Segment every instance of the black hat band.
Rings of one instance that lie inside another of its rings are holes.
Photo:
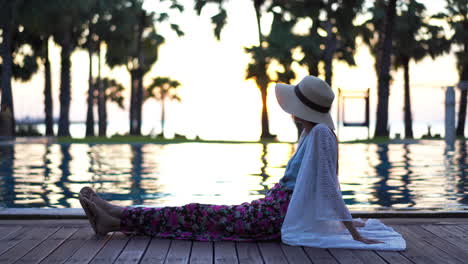
[[[296,95],[302,103],[312,109],[322,113],[328,113],[330,109],[330,107],[327,107],[321,106],[311,101],[306,97],[303,95],[298,86],[297,84],[294,89]]]

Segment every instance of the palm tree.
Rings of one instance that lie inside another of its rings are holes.
[[[254,9],[255,9],[258,33],[259,44],[253,47],[245,48],[246,52],[251,54],[252,59],[247,68],[246,79],[254,78],[261,94],[262,104],[261,122],[262,126],[261,139],[268,139],[276,137],[270,133],[269,126],[269,122],[267,106],[267,89],[268,85],[271,81],[267,73],[268,66],[270,60],[264,47],[265,43],[265,38],[262,33],[261,22],[260,24],[262,11],[261,10],[267,1],[265,0],[254,0],[252,1]],[[195,0],[195,9],[199,16],[203,8],[209,3],[216,3],[219,7],[219,13],[211,18],[212,22],[215,26],[214,31],[215,36],[220,40],[220,35],[223,28],[226,23],[227,18],[227,14],[223,6],[223,4],[228,0]]]
[[[168,100],[172,100],[181,101],[180,97],[176,93],[177,88],[181,85],[177,80],[173,80],[167,77],[158,77],[154,78],[152,82],[146,91],[146,99],[150,98],[154,98],[161,103],[161,135],[164,135],[165,115],[165,102]]]
[[[53,10],[50,15],[55,29],[53,36],[55,42],[61,46],[61,62],[60,85],[60,94],[59,98],[60,102],[60,110],[58,136],[70,136],[69,128],[70,122],[69,115],[71,99],[71,55],[73,51],[77,46],[84,28],[82,25],[86,23],[86,16],[89,12],[92,0],[77,1],[69,0],[52,0],[48,4]]]
[[[104,41],[105,36],[112,33],[110,20],[115,9],[115,6],[120,6],[123,1],[101,0],[94,0],[91,5],[90,11],[87,15],[86,27],[87,29],[86,36],[84,36],[85,42],[83,42],[81,46],[88,51],[89,63],[88,93],[86,123],[86,136],[94,136],[94,123],[94,94],[97,90],[98,98],[97,102],[98,110],[98,114],[99,136],[106,136],[105,107],[105,92],[100,81],[101,77],[101,45]],[[93,72],[93,58],[96,53],[98,60],[98,75],[97,80],[94,80],[92,72]]]
[[[336,59],[344,61],[349,65],[356,65],[354,58],[354,55],[357,49],[355,40],[358,32],[353,23],[356,17],[360,12],[363,6],[364,2],[363,0],[352,0],[348,1],[327,1],[323,9],[326,15],[323,21],[320,22],[321,27],[326,33],[323,55],[323,59],[325,71],[325,81],[332,87],[333,64],[333,60]]]
[[[1,102],[1,109],[8,109],[11,113],[11,122],[10,126],[12,130],[10,135],[14,135],[15,125],[14,107],[11,83],[13,69],[13,60],[11,52],[12,48],[12,36],[16,29],[15,24],[18,1],[2,0],[0,2],[0,12],[1,16],[0,21],[0,25],[2,40],[0,46],[0,55],[2,59],[1,79],[1,91],[2,95]]]
[[[441,13],[433,17],[446,20],[454,32],[454,33],[449,40],[452,44],[452,48],[456,49],[457,66],[459,74],[460,83],[464,82],[468,82],[468,0],[446,0],[447,5],[446,6],[445,13]],[[464,136],[467,108],[467,103],[468,89],[463,89],[461,92],[456,133],[457,136]]]
[[[28,25],[26,22],[28,5],[32,0],[28,1],[0,1],[1,8],[0,13],[2,16],[0,19],[0,24],[2,31],[2,35],[0,47],[0,54],[2,58],[2,63],[0,66],[1,78],[1,88],[2,94],[1,107],[2,111],[9,111],[9,124],[5,125],[10,129],[9,134],[15,135],[15,123],[14,108],[11,81],[11,77],[22,81],[28,81],[38,69],[37,59],[41,57],[43,42],[38,35],[34,33],[24,26]],[[23,48],[26,44],[32,48],[32,52],[25,52]]]
[[[107,102],[111,102],[115,103],[122,109],[124,109],[124,98],[123,93],[125,89],[122,85],[113,79],[107,78],[100,79],[99,77],[94,79],[93,84],[94,88],[97,84],[98,81],[104,94],[104,97],[98,92],[94,92],[93,97],[94,95],[94,101],[97,102],[103,97],[104,101],[102,112],[99,116],[99,120],[101,124],[99,130],[99,136],[106,136],[107,132]]]
[[[394,23],[396,12],[396,0],[389,0],[385,10],[385,16],[383,30],[383,36],[379,50],[380,64],[378,74],[378,98],[376,122],[376,126],[374,136],[380,136],[387,137],[389,136],[388,125],[388,112],[389,92],[390,72],[392,49],[392,40],[394,28]]]
[[[115,30],[113,33],[106,37],[106,41],[113,43],[108,48],[106,55],[107,64],[113,67],[119,65],[125,65],[130,73],[131,77],[130,119],[130,135],[141,135],[143,94],[143,77],[151,68],[153,64],[157,61],[159,48],[165,41],[164,37],[157,32],[155,23],[167,22],[169,15],[166,13],[160,13],[148,12],[142,8],[143,0],[127,0],[114,12],[111,20],[112,26]],[[175,31],[179,37],[184,34],[177,24],[170,24],[171,29]],[[174,1],[170,8],[182,11],[183,7]]]
[[[395,24],[395,36],[393,42],[395,48],[393,56],[394,60],[394,67],[397,69],[402,67],[404,74],[404,112],[405,138],[413,138],[410,89],[410,71],[409,64],[410,60],[419,61],[429,55],[434,59],[437,56],[448,50],[449,44],[443,36],[441,27],[434,26],[427,24],[424,20],[425,5],[414,0],[403,3],[402,10],[400,14],[396,17]]]
[[[51,9],[48,5],[32,0],[25,1],[21,10],[21,16],[20,20],[22,25],[24,28],[23,33],[28,34],[28,45],[30,45],[38,59],[44,65],[44,110],[45,118],[44,120],[46,129],[44,134],[47,136],[54,136],[53,125],[53,106],[51,80],[51,69],[49,57],[49,40],[51,39],[54,29],[50,19],[50,13]]]
[[[276,82],[290,83],[296,76],[295,72],[292,69],[292,65],[294,61],[292,54],[293,49],[298,46],[297,37],[293,34],[292,30],[296,23],[296,20],[287,20],[284,18],[284,14],[275,12],[272,9],[273,17],[273,21],[271,26],[271,30],[268,36],[266,36],[266,41],[268,44],[266,49],[269,56],[278,62],[284,69],[276,72],[277,76]]]
[[[86,134],[85,132],[86,137],[93,136],[95,135],[94,126],[95,125],[94,118],[94,93],[93,68],[93,54],[96,49],[96,42],[94,39],[95,34],[94,29],[93,20],[95,13],[93,12],[88,21],[88,34],[86,38],[86,42],[82,45],[88,50],[89,68],[87,102],[86,127]]]
[[[319,67],[321,61],[324,65],[325,81],[332,87],[333,63],[334,59],[342,60],[349,65],[355,65],[354,54],[356,50],[355,39],[357,35],[357,31],[353,23],[354,19],[361,10],[364,2],[363,0],[338,1],[317,1],[303,2],[275,0],[273,6],[279,7],[290,16],[292,21],[298,22],[300,18],[309,18],[312,22],[307,35],[295,36],[298,40],[298,45],[304,54],[304,56],[300,63],[307,66],[309,70],[309,74],[317,76],[320,74]]]

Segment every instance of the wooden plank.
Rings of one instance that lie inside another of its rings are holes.
[[[165,261],[170,245],[172,241],[171,239],[153,238],[152,238],[150,243],[146,251],[143,256],[141,263],[144,264],[161,264]]]
[[[134,236],[136,237],[132,237],[122,252],[119,256],[115,263],[139,263],[140,260],[145,252],[148,245],[151,239],[150,237],[146,236]]]
[[[411,264],[412,262],[407,258],[400,253],[403,251],[382,251],[376,250],[375,252],[381,257],[389,263],[407,264]]]
[[[263,262],[257,243],[253,242],[236,242],[236,246],[238,257],[239,263],[242,264],[252,264],[261,263]]]
[[[93,235],[90,239],[86,241],[84,245],[77,250],[66,262],[66,263],[71,264],[71,263],[75,264],[82,263],[89,263],[89,262],[104,246],[114,234],[115,233],[112,233],[105,236],[99,236]]]
[[[371,250],[360,250],[354,249],[356,250],[351,250],[353,254],[359,258],[363,263],[383,264],[387,263],[377,254],[377,253]]]
[[[238,260],[236,252],[235,243],[234,241],[216,241],[218,242],[214,242],[214,263],[238,263]]]
[[[180,240],[174,239],[172,242],[167,255],[165,263],[188,263],[189,258],[192,244],[192,241],[188,240]]]
[[[432,224],[461,224],[465,223],[466,225],[467,221],[466,218],[429,218],[423,217],[425,218],[379,218],[384,224],[389,225],[395,224],[396,225],[411,225]]]
[[[55,250],[51,254],[41,261],[41,263],[54,264],[62,263],[69,259],[73,254],[83,246],[86,241],[94,237],[94,231],[89,227],[82,227],[63,243]]]
[[[9,227],[4,226],[2,227],[0,227],[0,240],[4,240],[3,239],[8,237],[11,234],[17,231],[23,227],[19,226],[7,226]]]
[[[424,248],[427,244],[411,233],[406,232],[405,226],[400,225],[396,225],[392,226],[395,230],[401,234],[406,241],[407,247],[405,251],[401,251],[401,254],[407,258],[411,261],[415,263],[439,263],[431,258],[427,256],[424,252]]]
[[[396,225],[393,228],[398,232],[402,234],[407,241],[407,250],[400,252],[405,256],[412,261],[416,263],[462,263],[455,258],[447,254],[446,253],[425,240],[420,238],[416,232],[412,230],[410,226]]]
[[[376,250],[373,252],[375,252],[381,257],[389,263],[398,263],[407,264],[412,263],[406,256],[402,254],[402,251],[390,251]],[[388,226],[393,227],[393,225],[392,224],[388,224]]]
[[[300,264],[305,263],[303,264],[312,263],[308,257],[307,256],[304,250],[301,246],[291,246],[283,243],[279,243],[288,261],[288,263],[293,264],[297,263]]]
[[[314,263],[334,264],[338,263],[336,259],[331,254],[328,250],[323,248],[307,247],[304,246],[303,248],[309,258]]]
[[[462,224],[460,225],[456,225],[459,227],[465,230],[466,231],[468,231],[468,224]]]
[[[8,250],[23,240],[29,234],[32,229],[33,228],[21,228],[11,233],[5,237],[0,240],[0,255],[1,255]]]
[[[30,251],[15,263],[23,263],[21,264],[30,263],[38,263],[45,258],[59,246],[68,238],[75,233],[79,229],[75,228],[63,227],[49,237],[40,244]]]
[[[191,253],[190,258],[190,263],[193,264],[198,264],[213,263],[213,257],[214,253],[213,242],[207,241],[193,241]]]
[[[86,219],[35,219],[33,220],[0,220],[0,226],[12,226],[23,225],[21,226],[30,225],[34,226],[41,225],[51,225],[64,226],[69,225],[75,227],[84,227],[89,226],[89,221]],[[417,218],[395,218],[377,218],[387,225],[390,224],[401,224],[405,225],[420,224],[451,224],[468,225],[467,218],[429,218],[425,217]]]
[[[18,243],[13,247],[0,256],[0,263],[4,264],[11,263],[15,262],[25,255],[34,248],[57,231],[60,227],[51,228],[47,227],[37,227],[39,228],[34,228],[29,232],[25,234],[27,236],[22,241]]]
[[[465,241],[468,241],[468,232],[460,226],[456,225],[445,225],[441,226],[443,228],[448,232],[453,235]]]
[[[104,246],[96,255],[91,261],[90,263],[114,263],[114,262],[118,257],[122,251],[123,249],[127,244],[129,240],[128,236],[122,233],[114,233],[114,234]]]
[[[457,232],[451,230],[447,227],[443,226],[431,225],[423,225],[417,230],[420,235],[424,234],[426,236],[422,237],[422,238],[446,252],[450,255],[455,257],[462,261],[468,259],[468,239],[464,238],[462,234],[458,235],[451,232]]]
[[[340,264],[345,264],[349,263],[356,264],[361,264],[365,263],[349,249],[335,248],[330,248],[329,250],[332,255],[337,259]]]
[[[427,230],[420,226],[412,226],[411,228],[419,239],[422,239],[442,250],[446,252],[451,256],[457,258],[462,261],[468,259],[468,252],[460,248],[459,246],[466,247],[466,241],[461,241],[462,243],[458,245],[458,247],[453,244],[448,240],[442,236],[437,236],[436,232],[437,233],[444,230],[435,229],[436,233],[431,231]],[[429,227],[436,227],[434,224]],[[457,244],[458,240],[457,242],[454,244]]]
[[[75,227],[83,227],[90,226],[89,221],[90,220],[84,219],[30,219],[28,220],[0,220],[0,226],[10,226],[15,225],[28,226],[26,225],[33,226],[42,226],[46,225],[51,226],[51,225],[58,226],[67,226],[69,225]]]
[[[258,245],[262,256],[265,263],[288,263],[286,257],[283,252],[278,242],[268,241],[260,241],[262,242],[257,242]]]

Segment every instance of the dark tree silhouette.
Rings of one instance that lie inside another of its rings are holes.
[[[396,0],[388,0],[385,13],[383,36],[379,50],[380,62],[378,74],[378,100],[377,107],[376,126],[374,136],[380,136],[387,137],[389,136],[388,125],[388,116],[389,94],[390,71],[392,50],[392,37],[394,29],[394,23],[396,12]]]

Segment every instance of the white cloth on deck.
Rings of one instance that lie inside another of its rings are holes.
[[[406,243],[403,237],[391,227],[387,226],[378,219],[368,219],[364,227],[356,228],[363,237],[382,241],[385,243],[373,244],[367,244],[354,240],[342,221],[352,221],[352,217],[343,200],[337,174],[337,146],[336,139],[332,131],[325,124],[317,124],[304,139],[307,145],[289,205],[281,230],[282,242],[289,245],[325,248],[337,248],[383,250],[398,251],[405,250]]]

